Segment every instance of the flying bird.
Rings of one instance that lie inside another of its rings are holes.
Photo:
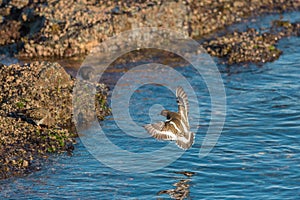
[[[182,87],[177,87],[176,91],[176,95],[178,107],[178,112],[172,112],[168,110],[162,110],[160,114],[166,117],[166,121],[164,122],[161,121],[153,124],[148,124],[143,127],[148,131],[151,136],[159,140],[163,140],[176,141],[177,146],[185,150],[189,148],[193,145],[194,141],[194,133],[190,131],[189,120],[188,121],[189,105],[188,98]]]

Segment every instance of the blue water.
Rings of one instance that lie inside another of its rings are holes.
[[[208,156],[200,159],[198,155],[200,146],[208,127],[210,112],[210,105],[209,94],[202,80],[194,80],[192,76],[194,72],[191,66],[175,68],[187,77],[191,83],[199,87],[197,95],[200,104],[201,116],[199,120],[200,127],[197,131],[195,144],[178,159],[166,167],[155,171],[142,174],[121,172],[105,166],[89,153],[80,140],[76,146],[73,156],[61,155],[50,157],[48,162],[44,165],[42,170],[21,178],[12,178],[0,182],[0,199],[98,199],[167,199],[172,197],[167,194],[158,194],[162,191],[173,189],[184,182],[186,189],[189,193],[187,199],[298,199],[300,194],[300,73],[300,37],[290,37],[280,41],[278,46],[284,53],[276,62],[264,64],[260,67],[249,65],[242,66],[228,70],[225,66],[219,66],[225,86],[227,99],[227,112],[225,126],[216,146]],[[152,148],[161,148],[168,142],[158,142],[151,138],[141,139],[124,136],[117,127],[111,116],[104,121],[100,123],[103,129],[111,132],[109,136],[112,141],[123,148],[135,152],[140,151],[150,151],[147,147]],[[141,111],[149,109],[149,99],[153,93],[146,94],[150,86],[145,86],[135,93],[131,102],[139,111],[131,113],[134,120],[139,124],[148,123],[150,119],[148,115],[143,115]],[[171,92],[158,86],[156,91],[162,94],[157,103],[163,103],[166,107],[177,108]],[[189,177],[177,172],[187,171],[196,173]]]

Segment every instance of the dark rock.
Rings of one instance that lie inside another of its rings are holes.
[[[272,24],[268,32],[261,33],[255,29],[249,29],[244,32],[234,32],[203,43],[204,47],[210,55],[222,58],[229,64],[250,62],[255,63],[260,63],[271,62],[275,60],[280,56],[282,52],[278,49],[276,47],[277,42],[283,37],[295,35],[295,36],[299,35],[300,28],[299,23],[293,24],[287,21],[275,20]]]

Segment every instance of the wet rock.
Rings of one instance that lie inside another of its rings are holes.
[[[7,66],[1,64],[0,71],[0,179],[12,176],[24,175],[33,171],[40,169],[40,165],[35,165],[36,160],[46,158],[49,153],[65,152],[72,153],[74,140],[76,133],[70,132],[72,124],[72,93],[74,82],[61,66],[57,63],[43,62],[36,62],[23,65],[15,64]],[[103,119],[104,115],[108,114],[109,110],[106,105],[106,94],[100,93],[100,88],[95,100],[100,103],[96,108],[99,118]]]
[[[24,113],[25,116],[30,116],[30,112],[35,114],[39,113],[45,117],[51,118],[48,122],[53,121],[50,125],[61,124],[68,126],[71,116],[71,111],[70,104],[72,98],[71,93],[73,85],[73,82],[68,74],[64,70],[64,69],[57,64],[42,62],[43,63],[36,62],[26,66],[13,65],[3,68],[2,74],[0,76],[0,80],[4,81],[5,88],[3,88],[3,92],[7,92],[7,94],[3,94],[2,97],[6,104],[1,107],[8,113]],[[18,94],[18,96],[13,96],[14,94]]]
[[[23,160],[23,167],[28,167],[29,163],[27,160]]]
[[[92,48],[96,46],[101,42],[114,35],[127,30],[140,27],[155,27],[168,28],[180,31],[187,35],[198,38],[217,31],[233,23],[241,21],[243,18],[268,12],[280,12],[290,10],[299,9],[300,5],[299,1],[288,0],[288,1],[273,0],[267,1],[242,1],[238,0],[222,1],[212,1],[208,0],[202,1],[188,1],[184,0],[160,1],[155,0],[139,1],[77,1],[73,0],[69,1],[41,1],[29,3],[26,1],[17,0],[15,1],[10,1],[6,7],[0,9],[0,15],[5,16],[9,16],[10,20],[21,21],[21,28],[18,32],[21,37],[14,39],[23,44],[18,46],[18,57],[70,57],[88,54]],[[4,36],[2,44],[9,43],[10,38]]]
[[[21,38],[20,36],[21,23],[17,21],[7,21],[6,23],[0,24],[0,45],[5,45],[10,44],[15,42]]]
[[[19,9],[22,9],[23,8],[29,4],[29,0],[12,0],[8,3],[11,5]]]
[[[274,46],[276,42],[276,36],[269,34],[261,34],[257,32],[257,31],[253,29],[249,29],[248,31],[244,32],[235,32],[229,35],[212,40],[209,42],[204,43],[204,46],[210,55],[225,58],[229,64],[237,63],[250,62],[258,63],[272,61],[278,58],[281,53],[281,51]]]
[[[278,34],[280,38],[281,37],[298,36],[300,36],[300,22],[292,23],[288,21],[279,20],[275,20],[272,22],[271,31]]]
[[[249,29],[244,32],[234,32],[203,43],[204,47],[210,55],[218,57],[223,58],[225,62],[229,64],[250,62],[255,63],[261,63],[270,62],[276,60],[282,53],[276,46],[277,43],[281,38],[294,35],[298,36],[300,32],[300,27],[298,22],[293,24],[287,21],[281,21],[276,20],[267,32],[261,33],[255,29]]]
[[[241,0],[229,1],[222,1],[192,1],[189,3],[191,11],[190,19],[189,24],[190,22],[191,36],[194,37],[200,37],[217,31],[224,28],[229,25],[233,24],[233,23],[242,21],[242,19],[247,17],[252,16],[258,15],[262,13],[279,12],[290,10],[299,9],[300,3],[292,0],[284,1],[270,0],[272,1],[245,1]]]
[[[107,96],[109,91],[108,87],[104,84],[95,83],[84,80],[76,80],[76,86],[77,90],[74,93],[74,97],[73,101],[75,106],[73,111],[74,113],[75,123],[77,124],[77,128],[81,129],[85,129],[89,127],[93,121],[97,118],[100,120],[103,120],[105,116],[111,114],[110,108],[107,107]],[[81,106],[78,110],[77,106]],[[96,107],[96,112],[94,111]]]

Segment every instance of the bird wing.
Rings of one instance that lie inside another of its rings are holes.
[[[164,131],[162,130],[165,124],[165,123],[161,121],[161,122],[156,123],[152,124],[148,124],[143,127],[148,131],[148,132],[151,136],[159,140],[176,140],[177,138],[177,136],[173,133],[170,131]]]
[[[183,135],[185,136],[180,136],[178,137],[176,142],[177,146],[185,150],[186,149],[190,148],[193,145],[195,136],[193,132],[188,132]]]
[[[189,119],[188,121],[189,105],[188,98],[182,87],[179,86],[178,88],[177,86],[176,93],[178,107],[178,111],[183,119],[184,123],[186,124],[188,129],[189,129]]]

